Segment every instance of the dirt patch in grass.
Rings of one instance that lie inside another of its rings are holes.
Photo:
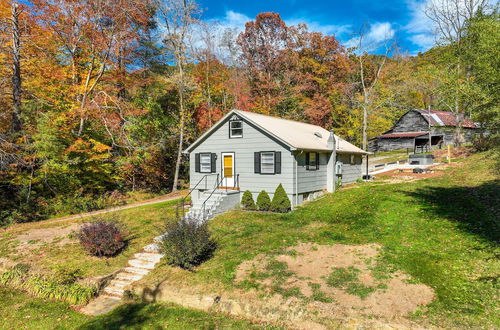
[[[420,306],[430,303],[434,298],[434,293],[431,288],[422,284],[412,284],[408,276],[400,272],[387,273],[378,269],[377,258],[381,247],[377,245],[318,245],[310,243],[304,243],[287,249],[281,254],[270,256],[260,255],[250,261],[243,262],[237,269],[235,284],[258,287],[269,293],[280,295],[284,298],[292,297],[304,301],[307,305],[307,310],[313,315],[328,319],[339,319],[348,317],[380,317],[386,319],[401,318],[414,311]]]
[[[81,224],[75,223],[67,226],[59,226],[43,228],[38,228],[29,230],[17,236],[16,238],[20,243],[17,247],[17,251],[29,250],[33,250],[38,248],[44,244],[49,243],[56,243],[61,246],[70,243],[74,241],[69,238],[70,234],[76,231],[80,228]]]
[[[413,173],[412,169],[397,169],[382,173],[382,174],[378,175],[378,181],[382,181],[385,183],[395,183],[410,182],[423,179],[432,178],[443,176],[445,172],[442,171],[443,167],[437,168],[439,167],[430,167],[428,172],[418,173]]]

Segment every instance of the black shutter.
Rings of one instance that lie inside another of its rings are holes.
[[[309,157],[310,155],[307,151],[306,156],[306,169],[309,170],[310,157]]]
[[[319,168],[319,161],[320,161],[319,157],[319,153],[316,153],[316,170],[320,169]]]
[[[195,155],[195,172],[200,172],[200,155],[201,154],[197,153]]]
[[[275,174],[281,174],[281,152],[275,152]]]
[[[254,173],[260,173],[261,171],[261,161],[260,152],[254,152]]]
[[[216,153],[211,153],[211,173],[215,173],[216,171],[216,157],[217,157]]]

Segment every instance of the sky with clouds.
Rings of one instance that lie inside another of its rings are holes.
[[[310,30],[317,31],[336,36],[345,46],[352,46],[355,42],[354,35],[364,26],[366,30],[366,37],[370,42],[377,43],[389,37],[393,37],[401,51],[413,54],[427,50],[434,44],[435,38],[432,32],[431,23],[424,13],[425,2],[430,0],[322,0],[251,0],[247,1],[221,0],[198,0],[205,20],[217,20],[221,25],[242,30],[246,22],[255,18],[258,13],[262,12],[271,11],[279,13],[286,23],[293,25],[300,23],[306,23]]]

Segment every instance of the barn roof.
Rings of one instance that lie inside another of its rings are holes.
[[[246,111],[236,110],[232,110],[214,126],[206,132],[190,146],[185,150],[189,152],[197,145],[203,141],[210,133],[219,127],[229,117],[235,114],[247,120],[293,149],[302,150],[329,151],[331,150],[328,146],[328,139],[330,135],[329,131],[319,126],[265,115],[255,113]],[[368,153],[339,137],[334,134],[336,142],[336,151],[340,153],[347,153],[366,154]]]
[[[421,109],[413,109],[420,113],[427,122],[430,122],[431,126],[449,126],[453,127],[457,126],[457,122],[455,116],[452,112],[431,110],[429,115],[429,110]],[[476,124],[469,118],[465,116],[463,123],[463,127],[468,128],[477,128]]]
[[[395,138],[412,138],[428,134],[428,132],[399,132],[397,133],[389,133],[378,136],[378,138],[386,139]]]

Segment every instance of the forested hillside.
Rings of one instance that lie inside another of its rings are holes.
[[[286,24],[277,13],[261,13],[240,32],[218,26],[216,22],[203,19],[203,13],[193,0],[70,0],[32,0],[28,1],[1,1],[0,6],[0,225],[35,220],[62,213],[70,213],[104,207],[126,191],[148,190],[157,193],[180,189],[188,178],[188,163],[181,151],[232,108],[278,116],[317,124],[364,148],[368,139],[388,130],[398,117],[410,108],[429,108],[451,111],[460,119],[467,114],[496,136],[499,121],[500,59],[499,15],[496,10],[483,1],[455,1],[470,4],[455,22],[451,16],[429,7],[428,15],[437,23],[436,46],[423,54],[411,55],[398,48],[397,41],[389,38],[376,46],[367,42],[363,27],[354,38],[355,46],[345,47],[333,36],[313,31],[303,24],[292,26]]]

